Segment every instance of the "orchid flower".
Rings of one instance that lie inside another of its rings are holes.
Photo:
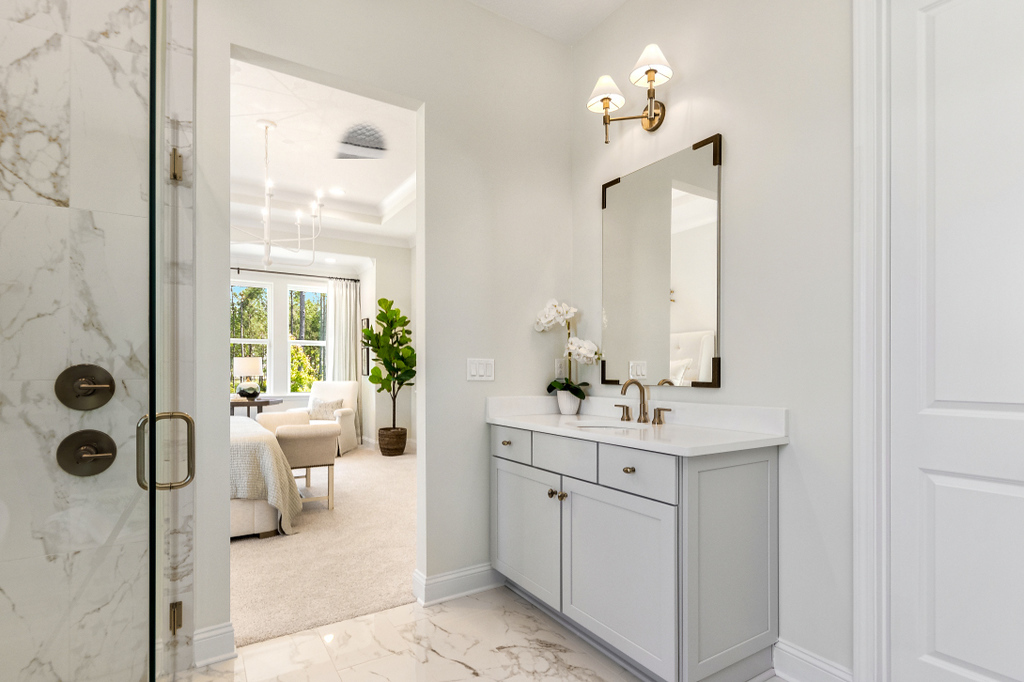
[[[545,306],[537,315],[534,327],[536,331],[541,332],[549,330],[557,324],[561,326],[569,326],[570,322],[575,316],[577,309],[566,303],[559,303],[556,299],[552,299],[547,302]]]

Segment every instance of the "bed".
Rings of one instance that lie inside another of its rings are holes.
[[[292,521],[303,508],[298,488],[287,461],[274,435],[249,417],[230,416],[230,486],[231,508],[231,537],[279,532],[292,534]]]

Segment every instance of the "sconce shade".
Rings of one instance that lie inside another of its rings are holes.
[[[262,357],[235,357],[233,360],[233,370],[235,378],[250,377],[263,377]]]
[[[644,50],[629,76],[630,82],[639,87],[648,87],[647,71],[654,69],[656,73],[653,85],[658,87],[672,78],[673,72],[660,48],[655,44],[649,44]]]
[[[618,87],[610,76],[604,75],[599,78],[591,95],[587,104],[587,108],[591,111],[597,113],[603,113],[603,104],[602,100],[607,97],[610,101],[609,106],[609,112],[614,112],[624,105],[625,99]]]

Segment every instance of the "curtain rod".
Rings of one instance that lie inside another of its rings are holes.
[[[273,274],[289,276],[312,278],[317,278],[333,280],[360,282],[360,279],[329,276],[276,271],[252,269],[236,267],[232,267],[229,269],[235,271],[240,275],[242,271],[269,274]]]

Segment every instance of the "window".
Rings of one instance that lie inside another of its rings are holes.
[[[327,296],[325,292],[305,288],[289,290],[289,336],[290,392],[310,392],[313,381],[324,380],[326,376],[326,302]]]
[[[231,356],[229,368],[231,391],[235,391],[238,380],[233,374],[234,357],[262,357],[264,376],[258,378],[261,391],[266,391],[269,368],[269,292],[268,287],[233,284],[231,288],[230,339]]]
[[[261,392],[274,394],[305,393],[311,390],[313,382],[326,379],[328,320],[327,290],[316,285],[283,281],[267,281],[258,276],[250,280],[232,280],[231,285],[230,333],[231,363],[238,357],[262,357],[264,376],[257,379]],[[231,373],[230,379],[232,392],[236,392],[239,379]]]

